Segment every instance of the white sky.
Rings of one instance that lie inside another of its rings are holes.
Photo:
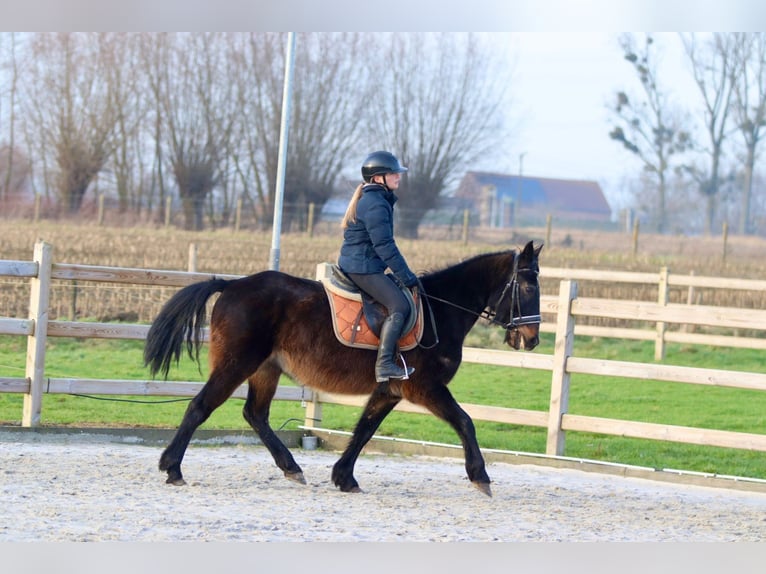
[[[508,159],[501,169],[508,173],[517,174],[519,170],[519,155],[524,153],[522,174],[532,176],[599,181],[610,202],[620,203],[620,189],[626,176],[635,177],[642,169],[637,159],[607,136],[614,124],[607,107],[619,90],[640,94],[640,85],[632,66],[624,60],[617,41],[619,34],[610,32],[566,33],[510,33],[504,41],[508,57],[515,70],[513,84],[514,101],[510,111],[511,121],[517,126],[516,136],[509,146]],[[676,33],[657,34],[658,55],[663,54],[660,80],[667,82],[667,91],[673,95],[676,102],[692,108],[699,107],[697,88],[693,84],[683,55],[681,42]]]

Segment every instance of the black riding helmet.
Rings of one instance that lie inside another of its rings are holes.
[[[374,175],[396,173],[403,173],[408,171],[408,168],[400,165],[399,161],[392,153],[385,151],[377,151],[368,155],[363,164],[361,169],[362,177],[365,182],[369,183]]]

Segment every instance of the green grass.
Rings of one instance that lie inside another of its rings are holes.
[[[758,391],[608,377],[572,375],[569,412],[584,415],[745,432],[766,433],[766,395]],[[569,432],[566,441],[566,456],[648,466],[762,478],[766,478],[766,456],[759,452]],[[42,423],[48,426],[109,426],[174,428],[179,424],[188,401],[156,397],[100,397],[109,399],[47,394],[43,396]],[[550,372],[464,363],[449,388],[460,402],[545,411],[549,406]],[[142,364],[142,341],[51,339],[47,350],[46,371],[47,377],[145,379],[149,374]],[[672,344],[667,349],[666,364],[766,373],[761,351],[715,348]],[[545,452],[546,429],[475,421],[481,447],[528,452]],[[449,426],[434,417],[394,412],[384,422],[378,434],[458,445],[457,436]],[[584,337],[576,340],[575,353],[579,356],[653,363],[653,343]],[[23,376],[26,346],[24,337],[0,336],[0,376]],[[249,429],[241,414],[243,400],[229,399],[201,428],[218,429]],[[275,428],[295,429],[303,423],[304,411],[299,402],[274,401],[270,419]],[[362,409],[324,404],[321,427],[351,431]],[[22,395],[0,393],[0,424],[20,424],[22,409]],[[469,336],[467,345],[499,348],[502,343],[496,329],[476,329]],[[204,380],[195,363],[185,358],[179,367],[171,370],[171,380]],[[544,334],[540,351],[551,352],[553,336]],[[202,363],[205,372],[206,358],[203,350]]]

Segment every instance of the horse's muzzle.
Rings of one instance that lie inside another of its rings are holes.
[[[539,343],[539,323],[521,325],[515,328],[506,331],[505,343],[515,350],[520,350],[532,351]]]

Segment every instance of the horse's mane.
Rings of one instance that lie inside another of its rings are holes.
[[[422,278],[428,281],[433,281],[438,282],[454,274],[463,275],[472,269],[481,269],[487,266],[482,263],[487,260],[493,259],[497,261],[498,265],[507,257],[518,251],[517,249],[506,250],[479,254],[463,260],[455,264],[445,266],[433,271],[428,271],[423,274]],[[500,271],[504,273],[508,271],[508,267],[492,268],[488,270],[493,273]]]

